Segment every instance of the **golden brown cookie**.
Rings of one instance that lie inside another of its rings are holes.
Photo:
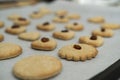
[[[40,18],[44,16],[43,13],[36,11],[31,14],[30,15],[31,18],[36,19]]]
[[[73,31],[67,30],[63,30],[61,31],[56,31],[53,33],[53,37],[64,40],[69,40],[73,38],[74,38],[75,34]]]
[[[0,36],[0,42],[4,40],[4,37],[1,33]]]
[[[11,20],[16,20],[21,17],[19,14],[12,14],[8,16],[8,19]]]
[[[80,43],[83,43],[91,45],[95,47],[99,47],[99,46],[103,45],[104,41],[102,37],[93,35],[91,36],[81,36],[79,40]]]
[[[113,31],[110,29],[100,28],[102,29],[97,29],[92,31],[92,34],[95,35],[105,37],[112,37],[113,35]]]
[[[70,44],[72,45],[67,45],[62,47],[59,51],[58,53],[60,57],[68,60],[78,61],[82,60],[80,61],[85,61],[85,60],[94,58],[98,53],[97,49],[94,47],[90,45],[86,44]]]
[[[57,10],[55,14],[58,16],[64,16],[68,14],[68,11],[66,10],[58,10],[58,12]]]
[[[71,30],[78,31],[83,30],[84,26],[83,28],[83,25],[76,22],[74,23],[70,23],[65,26],[66,28]]]
[[[14,23],[22,26],[26,26],[26,25],[30,24],[30,20],[29,20],[25,18],[21,17],[19,18],[15,20],[14,19]]]
[[[52,23],[46,22],[42,24],[38,24],[37,27],[39,30],[50,31],[54,29],[55,29],[55,25]]]
[[[97,17],[92,17],[88,19],[89,22],[96,23],[101,23],[105,22],[104,18],[101,16],[95,16]]]
[[[22,33],[26,31],[26,27],[23,27],[16,24],[15,24],[12,26],[5,29],[7,30],[4,30],[8,33],[13,34],[18,34]]]
[[[69,19],[65,16],[58,16],[53,19],[54,22],[65,23],[69,21]]]
[[[102,28],[115,29],[119,29],[120,28],[120,24],[110,23],[104,23],[103,25],[102,23]]]
[[[32,41],[36,40],[40,37],[40,33],[38,32],[26,32],[19,34],[19,37],[18,35],[19,39],[30,41]]]
[[[52,13],[53,12],[49,9],[45,7],[41,8],[40,7],[40,12],[44,15]]]
[[[0,43],[0,59],[5,59],[15,57],[21,54],[22,52],[22,48],[18,45],[13,43],[9,43],[3,42],[5,43]]]
[[[4,25],[4,22],[0,21],[0,27],[1,29]]]
[[[60,60],[52,56],[44,55],[34,55],[32,56],[31,56],[24,58],[16,63],[13,68],[13,72],[15,76],[21,79],[26,80],[45,80],[56,75],[60,73],[62,69],[62,64]]]
[[[73,14],[69,14],[68,17],[70,19],[80,19],[80,15],[75,13]]]
[[[57,43],[54,39],[46,38],[48,37],[44,37],[39,40],[34,41],[31,43],[31,47],[34,49],[43,50],[52,50],[56,48],[57,44]]]

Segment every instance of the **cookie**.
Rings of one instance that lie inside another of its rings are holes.
[[[0,36],[0,42],[4,40],[4,37],[1,33]]]
[[[52,56],[44,55],[34,55],[24,58],[16,63],[13,68],[13,72],[15,76],[21,79],[26,80],[43,80],[43,79],[45,80],[54,76],[60,73],[62,69],[62,64],[60,60]]]
[[[27,32],[19,34],[18,38],[19,36],[19,39],[31,41],[37,40],[40,36],[40,33],[38,32]]]
[[[30,16],[31,18],[36,19],[40,18],[44,16],[43,13],[35,11],[36,12],[33,12]]]
[[[4,25],[4,22],[0,21],[0,27],[1,29]]]
[[[22,26],[26,26],[26,25],[30,24],[30,20],[29,20],[25,18],[21,17],[17,19],[14,21],[14,23]]]
[[[0,43],[0,59],[3,60],[1,59],[6,59],[18,56],[19,55],[22,53],[22,48],[18,45],[17,44],[4,42],[5,43]]]
[[[63,16],[58,16],[53,19],[54,22],[64,23],[69,21],[69,19],[67,17]]]
[[[45,15],[48,14],[50,14],[52,11],[49,9],[45,7],[41,8],[40,7],[40,12]]]
[[[101,23],[105,22],[104,18],[100,16],[96,16],[96,17],[89,18],[88,21],[94,23]]]
[[[11,20],[16,20],[21,17],[19,14],[12,14],[8,16],[8,19]]]
[[[80,19],[80,15],[75,13],[73,14],[69,14],[68,17],[70,19]]]
[[[68,60],[79,61],[81,60],[82,61],[88,60],[93,58],[98,54],[98,50],[94,47],[90,45],[86,44],[70,44],[72,45],[67,45],[62,47],[59,51],[58,53],[60,57]]]
[[[102,28],[115,29],[119,29],[120,28],[120,24],[110,23],[104,23],[103,25],[102,23]]]
[[[74,23],[70,23],[65,26],[66,28],[71,30],[78,31],[83,30],[84,26],[83,28],[83,25],[76,22]]]
[[[15,24],[12,26],[5,29],[7,30],[4,30],[8,33],[13,34],[18,34],[22,33],[26,31],[26,27],[23,27],[16,24]]]
[[[79,42],[82,43],[88,44],[94,46],[94,47],[98,47],[102,45],[103,45],[104,41],[102,37],[93,35],[91,36],[82,36],[79,38]]]
[[[110,29],[100,28],[102,29],[97,29],[92,31],[92,34],[95,35],[105,37],[112,37],[113,35],[113,31]]]
[[[54,29],[55,29],[55,25],[53,23],[45,22],[43,24],[39,24],[37,25],[37,29],[46,31],[50,31]]]
[[[68,30],[63,30],[61,31],[57,31],[53,33],[53,37],[64,40],[68,40],[73,38],[75,35],[76,34],[72,31]]]
[[[31,47],[34,49],[43,50],[52,50],[56,48],[57,44],[57,43],[54,39],[50,39],[46,37],[44,37],[39,40],[34,41],[31,43]]]
[[[68,14],[68,11],[66,10],[58,10],[58,12],[57,10],[55,14],[58,16],[64,16]]]

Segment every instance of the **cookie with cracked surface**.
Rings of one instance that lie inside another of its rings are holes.
[[[54,76],[55,76],[61,72],[62,68],[62,64],[60,60],[52,56],[44,55],[34,55],[24,58],[16,63],[13,68],[13,72],[15,76],[21,79],[28,80],[45,80]]]
[[[0,43],[0,60],[5,59],[6,59],[18,56],[19,55],[22,53],[22,49],[21,46],[18,45],[13,43],[3,42],[5,43]]]
[[[94,35],[90,36],[82,36],[79,38],[79,42],[82,43],[88,44],[93,46],[96,47],[102,46],[104,42],[104,39],[102,37]]]
[[[54,39],[46,38],[48,37],[44,37],[39,40],[34,41],[31,43],[31,47],[34,49],[41,50],[49,50],[47,51],[54,50],[56,48],[57,44],[57,43]]]
[[[67,45],[62,47],[59,51],[58,53],[60,57],[68,60],[78,61],[82,60],[80,61],[83,61],[94,58],[98,53],[97,49],[94,47],[90,45],[86,44],[70,44],[72,45]]]

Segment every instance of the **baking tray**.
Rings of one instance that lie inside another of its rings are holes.
[[[70,2],[62,1],[58,0],[60,1],[56,1],[50,4],[40,3],[36,5],[28,6],[19,8],[15,8],[4,10],[0,10],[0,20],[4,21],[5,23],[5,27],[0,29],[0,33],[1,33],[5,36],[5,40],[2,42],[12,42],[21,45],[21,46],[23,49],[23,54],[15,58],[5,60],[1,60],[0,63],[0,80],[19,80],[12,75],[12,69],[15,63],[25,57],[36,54],[41,54],[54,56],[58,58],[62,61],[63,67],[63,68],[60,74],[48,80],[87,80],[91,78],[97,74],[101,72],[102,72],[119,59],[120,59],[120,52],[119,48],[120,44],[120,38],[119,33],[120,35],[120,30],[114,30],[114,36],[111,38],[104,38],[104,45],[98,48],[97,48],[99,52],[95,59],[91,59],[93,60],[88,60],[84,62],[78,61],[80,62],[69,61],[62,59],[59,58],[57,54],[59,49],[63,46],[68,44],[77,43],[80,36],[90,35],[92,30],[99,28],[100,28],[100,25],[98,24],[94,24],[87,22],[87,19],[90,17],[99,16],[103,16],[106,20],[106,22],[117,23],[119,23],[120,19],[120,15],[119,17],[120,12],[120,8],[109,7],[104,7],[86,6],[82,6]],[[69,13],[78,13],[81,15],[81,19],[79,20],[72,20],[68,22],[79,22],[83,24],[84,24],[84,30],[82,31],[75,32],[76,34],[74,39],[66,41],[56,39],[58,44],[57,48],[55,50],[51,51],[42,51],[31,49],[31,45],[30,47],[31,42],[18,39],[18,37],[17,36],[8,34],[4,32],[5,28],[13,24],[12,22],[7,19],[7,16],[11,14],[16,13],[22,15],[22,16],[31,20],[31,24],[27,27],[27,31],[38,31],[40,32],[42,36],[40,37],[52,37],[52,33],[57,30],[62,30],[66,28],[64,26],[67,24],[65,23],[56,23],[56,29],[53,31],[47,32],[41,31],[36,29],[36,25],[39,23],[42,23],[48,21],[52,22],[52,20],[55,16],[54,14],[50,14],[40,19],[30,19],[28,15],[34,11],[36,11],[40,9],[40,7],[46,6],[53,11],[54,11],[62,9],[65,9],[69,11]]]

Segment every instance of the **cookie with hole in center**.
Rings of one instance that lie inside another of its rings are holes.
[[[47,51],[54,50],[56,48],[57,44],[57,42],[53,39],[45,37],[44,37],[39,40],[34,41],[31,43],[31,47],[34,49],[41,50],[49,50]]]
[[[62,47],[59,51],[58,54],[61,58],[69,60],[77,61],[81,61],[79,60],[83,61],[94,58],[98,53],[97,49],[94,47],[90,45],[86,44],[70,44],[72,45],[67,45]]]
[[[71,30],[78,31],[83,30],[84,26],[83,25],[76,22],[72,23],[70,23],[65,26],[66,28]]]
[[[107,29],[104,28],[100,28],[102,29],[97,29],[92,31],[92,34],[95,35],[105,37],[112,37],[114,33],[113,34],[113,30],[109,29],[105,28]]]
[[[26,27],[15,24],[14,24],[10,27],[6,28],[6,30],[5,31],[10,34],[18,34],[22,33],[26,31]]]
[[[37,25],[37,29],[45,31],[50,31],[54,29],[55,29],[55,24],[48,22],[44,22],[43,24],[39,24]]]
[[[97,17],[92,17],[88,19],[88,22],[97,23],[104,23],[105,21],[103,17],[101,16],[95,16]]]
[[[40,37],[40,33],[38,32],[25,32],[20,34],[19,33],[18,38],[23,40],[32,41],[36,40]]]
[[[21,46],[18,45],[13,43],[3,42],[5,43],[0,43],[0,60],[5,59],[6,59],[18,56],[19,55],[22,53],[22,49]]]
[[[90,36],[82,36],[79,38],[79,42],[82,43],[88,44],[93,46],[96,47],[102,46],[104,42],[104,39],[102,37],[94,35]]]
[[[61,72],[62,68],[62,64],[60,60],[55,57],[46,55],[34,55],[24,58],[16,63],[15,64],[13,68],[13,74],[18,78],[24,80],[47,80],[47,79],[52,77],[55,76]]]
[[[62,30],[60,31],[56,31],[53,33],[53,37],[58,38],[56,39],[66,40],[70,40],[70,39],[74,38],[75,34],[73,31],[67,30]]]

